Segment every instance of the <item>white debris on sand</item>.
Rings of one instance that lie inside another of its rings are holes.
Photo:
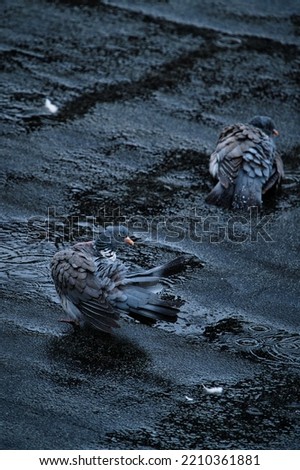
[[[185,399],[190,402],[194,401],[194,399],[190,397],[186,396],[185,395]]]
[[[47,97],[45,101],[45,106],[49,111],[50,112],[53,114],[54,114],[58,111],[58,107],[56,105],[52,104],[50,100]]]
[[[214,394],[219,395],[223,393],[223,387],[215,387],[209,388],[205,386],[202,384],[204,391],[208,394]]]

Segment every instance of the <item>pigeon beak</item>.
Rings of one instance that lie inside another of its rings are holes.
[[[275,129],[273,129],[273,135],[275,136],[279,136],[279,131]]]
[[[134,245],[134,241],[128,236],[124,238],[124,242],[128,244],[129,245]]]

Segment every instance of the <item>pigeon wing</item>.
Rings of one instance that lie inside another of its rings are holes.
[[[264,194],[275,185],[279,185],[281,181],[284,176],[284,172],[283,163],[282,159],[278,153],[276,153],[275,156],[274,162],[271,175],[263,187],[263,194]]]
[[[225,128],[221,134],[215,151],[211,157],[211,161],[216,162],[214,169],[222,185],[226,188],[236,180],[241,169],[251,178],[261,178],[262,185],[266,182],[270,176],[272,164],[275,149],[271,139],[259,129],[252,126],[241,124],[236,124]]]
[[[223,187],[227,188],[235,181],[242,164],[242,160],[245,143],[245,138],[243,135],[243,125],[241,124],[234,125],[225,127],[220,135],[215,151],[212,154],[210,158],[210,171],[213,177],[218,177]]]
[[[57,290],[60,296],[66,298],[73,303],[83,315],[87,323],[91,324],[96,328],[105,331],[110,332],[112,327],[118,327],[117,320],[119,319],[119,315],[110,304],[107,297],[108,290],[112,288],[109,284],[110,279],[106,277],[104,272],[100,277],[97,262],[94,258],[83,252],[74,250],[67,250],[57,253],[54,257],[51,266],[52,275]]]

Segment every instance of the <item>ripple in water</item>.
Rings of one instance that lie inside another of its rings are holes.
[[[261,346],[258,350],[254,348],[251,352],[255,357],[269,361],[274,361],[278,363],[285,364],[292,364],[296,366],[300,366],[300,336],[295,334],[296,335],[290,335],[284,332],[273,335],[266,336],[263,340]]]
[[[0,248],[0,289],[3,293],[14,292],[22,295],[22,297],[35,296],[37,292],[45,294],[47,298],[52,295],[52,285],[50,275],[49,265],[51,258],[56,250],[53,244],[43,241],[38,241],[34,243],[29,243],[27,222],[23,220],[9,220],[0,222],[1,239]]]
[[[251,350],[255,348],[260,346],[260,342],[253,338],[240,338],[235,341],[235,343],[239,346],[240,346],[244,349]]]
[[[241,321],[242,331],[235,331],[234,334],[230,330],[224,331],[220,334],[215,336],[214,341],[221,346],[225,345],[238,351],[249,355],[253,358],[276,365],[292,365],[300,368],[300,335],[298,334],[275,330],[268,325],[254,324],[248,324]],[[213,327],[217,330],[218,323]]]

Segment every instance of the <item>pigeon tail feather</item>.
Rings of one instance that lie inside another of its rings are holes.
[[[175,322],[177,319],[177,314],[179,313],[179,309],[175,306],[171,305],[169,301],[161,299],[156,295],[151,293],[145,288],[133,286],[126,291],[127,297],[126,302],[118,302],[116,306],[119,312],[125,313],[141,321],[144,319],[151,319],[153,323],[157,320],[161,320],[169,322]]]
[[[187,266],[188,262],[192,260],[193,256],[182,255],[162,265],[150,269],[145,271],[137,272],[131,274],[127,274],[126,278],[127,278],[130,284],[134,283],[143,284],[156,284],[160,279],[168,277],[179,273],[183,271]]]
[[[235,187],[234,195],[232,203],[232,207],[235,209],[246,209],[252,206],[256,206],[260,207],[262,203],[262,183],[261,179],[255,178],[250,177],[245,171],[241,171],[238,176]]]
[[[192,256],[186,256],[182,255],[168,262],[163,265],[156,268],[154,268],[159,276],[162,277],[168,277],[177,274],[181,272],[185,269],[187,264],[192,258]]]
[[[176,307],[171,307],[173,306],[157,302],[157,304],[147,304],[138,308],[130,307],[128,315],[142,322],[149,320],[150,319],[154,324],[157,320],[161,320],[167,322],[176,322],[179,311]]]
[[[226,208],[230,208],[232,203],[233,193],[234,195],[234,189],[233,185],[231,185],[227,188],[225,188],[219,181],[216,185],[206,198],[207,203]]]

